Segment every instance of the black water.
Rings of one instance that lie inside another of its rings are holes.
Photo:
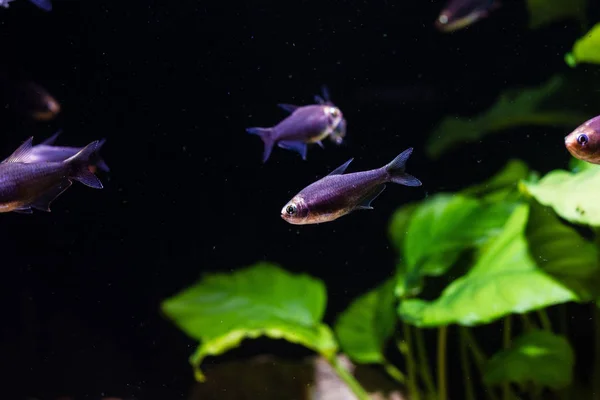
[[[33,124],[11,117],[0,120],[0,153],[7,155],[30,135],[40,140],[63,128],[61,140],[80,147],[95,139],[108,138],[102,153],[112,172],[101,176],[106,188],[99,192],[77,184],[54,204],[52,214],[2,214],[2,253],[0,362],[4,365],[2,398],[77,396],[92,399],[102,394],[143,399],[176,399],[185,397],[193,381],[187,358],[195,344],[158,313],[159,301],[192,283],[203,272],[232,270],[262,260],[276,261],[290,271],[304,271],[325,280],[329,289],[328,321],[354,297],[392,274],[395,257],[386,236],[388,218],[397,206],[440,191],[454,190],[495,173],[510,157],[522,158],[541,172],[567,165],[561,131],[515,132],[462,148],[435,162],[426,158],[423,144],[437,121],[448,113],[473,114],[488,107],[503,88],[525,84],[537,87],[558,70],[568,69],[561,58],[578,36],[577,26],[564,22],[534,32],[527,29],[527,12],[523,1],[508,2],[493,17],[455,34],[442,34],[432,27],[442,1],[298,1],[294,2],[102,1],[56,0],[54,11],[45,14],[25,0],[18,0],[0,11],[0,61],[28,74],[50,91],[64,107],[57,121]],[[425,183],[419,190],[390,185],[371,211],[358,213],[330,224],[300,227],[285,224],[278,215],[281,208],[296,191],[354,156],[354,170],[380,167],[410,145],[415,148],[407,169]],[[308,104],[326,83],[333,99],[348,119],[347,146],[310,147],[307,161],[277,147],[267,165],[261,165],[262,142],[244,131],[249,126],[271,126],[285,115],[274,105],[278,102]],[[378,87],[388,89],[388,100],[367,97],[364,93]],[[279,348],[282,353],[295,351],[291,346]]]

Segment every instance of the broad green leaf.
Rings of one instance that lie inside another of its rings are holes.
[[[572,228],[562,223],[551,208],[542,206],[534,200],[532,200],[529,217],[525,231],[530,253],[540,268],[577,294],[580,301],[592,301],[600,297],[600,267],[598,261],[598,249],[595,244],[584,239]]]
[[[593,164],[579,159],[572,156],[569,162],[569,167],[570,171],[574,173],[578,173],[588,169],[600,168],[600,165]]]
[[[334,328],[342,351],[357,363],[383,363],[385,359],[383,352],[385,344],[393,333],[396,321],[394,286],[396,281],[390,279],[378,287],[356,299],[339,317]]]
[[[430,157],[436,158],[461,143],[478,141],[491,134],[516,127],[529,125],[573,128],[589,118],[591,114],[578,110],[571,110],[566,108],[564,102],[553,105],[548,100],[562,94],[563,91],[572,91],[571,82],[566,82],[565,77],[555,76],[538,88],[510,89],[500,95],[496,103],[488,110],[475,117],[461,118],[454,116],[447,117],[432,131],[427,144],[426,151]]]
[[[282,339],[305,346],[326,356],[335,354],[337,346],[331,330],[321,322],[326,305],[326,289],[322,282],[306,275],[297,275],[291,274],[271,263],[259,263],[230,274],[218,274],[208,275],[194,285],[162,303],[163,312],[182,330],[191,337],[200,341],[200,345],[190,359],[195,369],[197,379],[204,379],[198,367],[206,356],[216,356],[240,345],[242,339],[263,336]]]
[[[442,293],[438,299],[431,301],[416,299],[403,300],[398,309],[399,315],[403,320],[420,327],[435,327],[454,323],[469,326],[488,323],[496,319],[511,313],[522,313],[552,305],[575,300],[577,296],[539,269],[529,254],[524,234],[524,230],[528,215],[529,206],[525,203],[517,206],[501,233],[487,244],[481,252],[473,268],[465,275],[452,282]]]
[[[465,250],[471,249],[484,243],[500,232],[515,205],[510,203],[485,204],[474,198],[461,195],[443,194],[438,194],[423,202],[414,213],[408,224],[406,235],[404,239],[403,254],[407,272],[405,281],[406,289],[411,290],[420,285],[421,278],[425,276],[438,276],[444,274],[458,259]]]
[[[568,64],[573,67],[580,63],[585,63],[600,64],[600,23],[597,24],[581,38],[576,41],[571,52],[566,55],[565,59]]]
[[[573,223],[595,226],[600,226],[600,180],[600,168],[593,167],[574,173],[563,170],[555,170],[547,174],[538,183],[521,183],[521,189],[536,199],[540,204],[552,207],[559,216]]]
[[[557,390],[567,386],[572,382],[574,363],[574,353],[567,339],[561,336],[545,331],[532,331],[519,337],[514,340],[511,347],[496,354],[489,360],[484,369],[484,382],[489,385],[497,385],[508,382],[519,384],[524,390],[526,385],[532,383],[538,386],[548,387]]]
[[[587,0],[527,0],[527,5],[530,16],[529,25],[530,29],[536,29],[554,22],[561,21],[567,19],[577,19],[583,22],[585,21],[585,17],[587,4]]]

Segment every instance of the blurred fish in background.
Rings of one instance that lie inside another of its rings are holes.
[[[28,0],[32,3],[41,9],[48,12],[52,10],[52,5],[51,0]],[[9,7],[9,3],[16,0],[0,0],[0,7],[7,8]]]
[[[49,121],[54,119],[62,109],[59,102],[49,93],[39,85],[29,80],[10,74],[4,70],[0,70],[0,107],[8,111],[12,111],[19,114],[38,121]]]
[[[441,12],[435,22],[435,27],[442,32],[450,32],[465,28],[482,19],[487,17],[492,11],[500,7],[501,3],[497,0],[450,0]]]
[[[39,144],[33,146],[26,156],[23,157],[22,162],[26,163],[45,162],[54,162],[63,161],[68,158],[73,156],[83,149],[85,147],[57,146],[54,143],[62,131],[60,130]],[[92,173],[96,173],[97,168],[105,172],[109,172],[110,170],[108,166],[100,156],[99,152],[106,140],[104,139],[99,141],[94,153],[90,154],[89,161],[89,168]]]

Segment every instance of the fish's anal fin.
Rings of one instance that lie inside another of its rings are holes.
[[[363,209],[361,210],[373,209],[373,208],[371,204],[385,189],[386,187],[385,183],[377,186],[366,195],[362,202],[357,205],[356,209]]]
[[[292,113],[297,109],[301,107],[299,106],[298,106],[290,104],[281,103],[277,106],[284,110],[290,113]]]
[[[72,180],[66,180],[48,190],[38,197],[35,201],[30,204],[30,207],[38,210],[47,212],[51,212],[50,207],[51,203],[72,185]]]
[[[53,145],[55,141],[56,141],[58,137],[62,132],[62,130],[58,130],[57,132],[45,140],[41,142],[41,144],[46,145]]]
[[[348,166],[353,160],[353,158],[352,158],[328,174],[327,176],[336,175],[342,175]]]
[[[300,154],[303,160],[306,160],[307,150],[307,145],[305,142],[299,141],[279,141],[278,146],[282,148],[294,151]]]
[[[12,153],[9,157],[2,161],[2,163],[11,163],[22,162],[27,159],[27,157],[32,148],[33,135],[32,137],[30,137]]]
[[[31,214],[33,213],[32,209],[28,206],[19,208],[13,210],[13,212],[21,214]]]

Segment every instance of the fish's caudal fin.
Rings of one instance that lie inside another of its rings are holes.
[[[250,134],[257,135],[261,138],[264,144],[263,163],[267,161],[272,151],[274,145],[274,141],[272,137],[272,128],[264,128],[254,127],[252,128],[246,128],[246,132]]]
[[[69,177],[82,183],[87,186],[98,189],[102,189],[103,186],[100,180],[90,171],[88,167],[90,163],[90,156],[94,154],[97,150],[99,141],[94,141],[86,146],[73,156],[63,161],[63,162],[72,165],[72,170]]]
[[[405,172],[406,166],[407,161],[411,154],[412,154],[413,148],[408,148],[400,154],[392,161],[384,167],[389,176],[389,180],[394,183],[401,184],[407,186],[421,186],[422,184],[420,180],[413,176]]]

